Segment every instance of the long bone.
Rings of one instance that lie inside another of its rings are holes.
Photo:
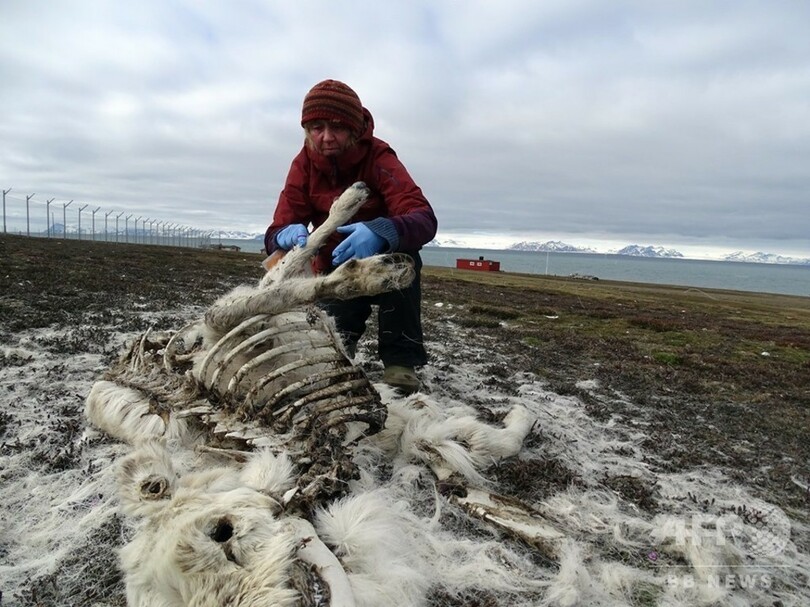
[[[297,306],[328,297],[346,299],[364,295],[372,295],[404,287],[411,283],[415,276],[412,265],[406,256],[399,255],[377,256],[360,260],[351,260],[325,276],[312,277],[310,268],[312,260],[331,234],[340,226],[346,223],[367,200],[369,193],[368,187],[362,182],[357,182],[348,188],[333,204],[325,222],[310,234],[305,246],[294,248],[262,278],[257,289],[242,293],[235,293],[220,299],[207,312],[205,318],[206,325],[214,330],[224,332],[237,325],[244,319],[260,314],[278,314]],[[307,281],[294,280],[303,276],[309,276]]]
[[[305,321],[294,321],[282,326],[276,326],[265,329],[242,341],[225,354],[225,355],[219,362],[209,384],[213,386],[219,384],[219,379],[223,374],[227,376],[227,368],[240,356],[245,356],[252,350],[257,350],[267,343],[272,343],[272,339],[284,333],[291,333],[301,331],[305,331],[311,328],[310,322]]]
[[[301,339],[269,350],[255,357],[243,365],[231,376],[226,389],[225,394],[232,397],[236,395],[238,387],[245,377],[257,370],[263,365],[281,357],[286,354],[298,352],[305,352],[311,349],[325,348],[335,343],[330,339],[320,334],[316,334],[312,339]]]
[[[269,271],[260,283],[259,288],[283,281],[287,278],[311,274],[310,262],[336,229],[349,221],[366,201],[371,192],[364,182],[356,182],[351,186],[334,202],[324,223],[316,229],[308,236],[306,244],[302,247],[297,247],[284,256],[283,260]]]
[[[195,373],[197,380],[204,384],[209,384],[208,377],[208,368],[217,355],[230,344],[238,341],[248,328],[261,323],[267,323],[271,317],[270,315],[258,315],[247,319],[229,331],[218,340],[209,348]]]
[[[328,221],[311,235],[306,246],[292,250],[254,287],[238,288],[218,300],[201,320],[173,334],[143,335],[118,369],[139,408],[121,404],[103,420],[113,430],[124,421],[135,426],[151,415],[151,400],[162,406],[160,422],[152,424],[149,436],[159,436],[165,427],[179,435],[187,425],[201,437],[197,450],[241,461],[249,450],[264,447],[276,454],[284,453],[295,466],[289,489],[272,497],[280,515],[312,517],[318,508],[349,492],[349,482],[360,475],[354,456],[355,444],[382,429],[389,411],[361,369],[350,363],[332,321],[311,303],[318,299],[367,295],[403,286],[413,279],[413,269],[405,258],[388,255],[349,261],[327,276],[310,276],[310,262],[331,232],[347,221],[365,200],[366,188],[358,183],[337,200]],[[518,411],[504,419],[504,429],[482,432],[482,424],[473,420],[441,421],[439,411],[429,427],[400,432],[400,453],[430,465],[439,480],[463,472],[467,481],[475,478],[474,469],[517,452],[532,423]],[[463,486],[449,498],[461,508],[534,545],[552,548],[557,538],[552,529],[530,523],[537,513],[482,490]],[[345,585],[347,573],[331,555],[323,554],[336,567],[337,583]],[[93,415],[111,398],[106,391],[98,389]],[[126,428],[121,438],[137,443],[137,431]],[[416,406],[413,415],[425,417]],[[310,538],[309,527],[302,533]]]
[[[328,353],[313,357],[294,361],[285,365],[281,366],[255,381],[253,386],[245,396],[244,402],[246,407],[252,408],[256,408],[255,402],[259,395],[266,385],[279,379],[287,373],[291,373],[302,367],[314,364],[318,365],[320,364],[337,363],[345,360],[341,353]],[[272,402],[268,402],[263,405],[272,407]]]
[[[204,321],[188,325],[174,334],[145,334],[106,376],[133,391],[128,399],[111,408],[114,390],[91,390],[86,409],[91,420],[113,433],[120,425],[118,436],[132,443],[168,432],[195,432],[206,428],[224,442],[208,446],[226,448],[254,443],[272,427],[276,448],[300,451],[303,444],[309,457],[301,460],[301,482],[315,494],[315,487],[337,486],[356,474],[356,466],[346,452],[352,442],[382,429],[387,411],[361,369],[351,366],[331,318],[310,304],[322,298],[346,298],[404,287],[415,277],[410,258],[389,254],[345,263],[327,276],[311,276],[311,260],[337,227],[347,222],[368,197],[368,187],[358,182],[336,200],[325,223],[311,234],[306,246],[293,249],[261,279],[257,287],[239,287],[222,297],[207,310]],[[318,479],[319,471],[331,471],[329,462],[340,462],[341,470],[334,480]],[[352,439],[347,438],[351,421]]]
[[[412,282],[415,276],[412,264],[406,255],[394,254],[347,261],[328,275],[309,277],[305,280],[289,279],[283,282],[273,282],[268,286],[241,292],[234,292],[215,302],[205,315],[205,324],[215,331],[224,333],[248,318],[261,314],[275,315],[310,302],[329,298],[348,299],[365,295],[372,295],[403,288]],[[282,266],[294,250],[275,267]],[[309,252],[302,249],[301,254]]]

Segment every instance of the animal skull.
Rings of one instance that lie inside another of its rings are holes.
[[[483,484],[479,470],[492,461],[516,454],[534,422],[521,406],[509,412],[500,430],[477,420],[469,410],[443,411],[421,394],[404,401],[372,385],[361,368],[351,364],[332,320],[313,303],[322,298],[350,298],[404,287],[415,278],[408,257],[386,254],[347,262],[325,277],[311,275],[311,260],[331,232],[348,221],[369,195],[365,185],[357,182],[334,203],[328,220],[310,236],[306,246],[292,250],[260,280],[256,287],[239,287],[215,301],[202,319],[174,332],[146,332],[91,390],[85,404],[89,423],[135,447],[120,465],[121,509],[139,523],[133,539],[121,552],[129,605],[236,605],[240,606],[312,604],[336,605],[379,604],[384,595],[391,604],[418,603],[427,588],[425,554],[405,531],[409,525],[374,500],[373,492],[356,491],[361,474],[356,459],[357,445],[378,450],[392,461],[419,462],[430,467],[440,481],[455,475]],[[365,532],[376,525],[386,536],[401,537],[394,547]],[[379,561],[401,561],[400,576],[380,569]],[[175,471],[176,459],[185,461],[184,473]],[[330,550],[320,536],[329,537]]]

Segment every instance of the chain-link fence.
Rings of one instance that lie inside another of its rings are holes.
[[[214,233],[178,223],[116,210],[106,210],[102,207],[73,200],[67,201],[41,197],[35,193],[23,195],[12,194],[12,188],[2,190],[3,203],[2,214],[2,232],[32,237],[63,238],[80,240],[187,247],[210,247]]]

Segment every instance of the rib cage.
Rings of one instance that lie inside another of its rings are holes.
[[[265,432],[256,437],[244,434],[234,427],[234,420],[251,427],[272,429],[273,434],[284,439],[284,449],[308,452],[308,461],[301,459],[302,473],[299,482],[300,495],[308,500],[329,498],[342,492],[341,487],[357,473],[350,452],[354,442],[381,430],[385,422],[386,410],[364,372],[349,361],[330,320],[323,311],[311,306],[305,310],[296,310],[277,315],[262,315],[251,317],[221,337],[206,353],[193,373],[197,382],[217,411],[202,417],[202,421],[210,426],[221,444],[238,443],[251,447]],[[173,361],[164,356],[164,363],[174,372]],[[185,333],[192,337],[196,331],[194,326],[186,328]],[[182,330],[177,339],[184,339]]]
[[[348,262],[327,277],[311,275],[310,262],[329,234],[349,219],[369,195],[367,188],[360,182],[349,188],[335,203],[328,221],[311,235],[306,246],[292,250],[264,276],[256,288],[239,287],[213,304],[202,319],[173,333],[147,333],[134,343],[127,355],[106,376],[105,380],[140,392],[146,417],[128,426],[124,421],[134,418],[132,403],[110,412],[109,392],[96,385],[87,400],[88,416],[95,425],[133,444],[146,438],[171,435],[195,425],[205,447],[239,451],[266,444],[296,455],[299,472],[297,501],[302,509],[344,493],[346,482],[358,474],[351,457],[353,445],[363,437],[378,433],[385,424],[386,409],[362,369],[350,363],[331,317],[311,303],[321,297],[355,297],[403,287],[413,280],[413,267],[405,256],[387,255]]]

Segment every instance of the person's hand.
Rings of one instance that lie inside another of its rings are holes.
[[[307,243],[308,234],[307,230],[303,224],[292,224],[277,232],[275,239],[278,247],[286,250],[290,250],[295,246],[303,247]]]
[[[350,235],[338,245],[334,250],[332,256],[332,265],[337,266],[352,258],[359,259],[366,258],[382,251],[385,246],[387,241],[383,238],[375,233],[363,223],[355,223],[344,226],[338,227],[337,232]]]

